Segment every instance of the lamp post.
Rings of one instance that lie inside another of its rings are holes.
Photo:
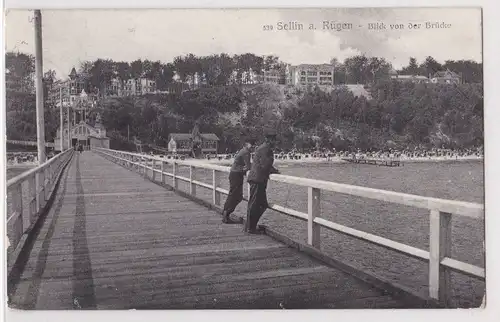
[[[71,125],[70,114],[71,116],[70,109],[70,105],[68,101],[67,108],[67,115],[68,133],[68,149],[72,146],[72,142],[71,141],[72,137],[71,132]]]
[[[60,120],[60,131],[59,135],[60,139],[60,148],[61,154],[64,150],[64,143],[63,145],[64,137],[64,133],[63,129],[64,125],[63,108],[62,103],[63,102],[62,97],[62,87],[60,87],[59,96],[60,96],[59,101]]]

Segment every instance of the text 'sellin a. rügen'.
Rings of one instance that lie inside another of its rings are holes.
[[[319,23],[304,23],[297,21],[278,21],[275,26],[271,25],[264,25],[262,30],[269,31],[273,30],[282,31],[291,31],[314,30],[318,29],[336,31],[351,30],[353,27],[352,23],[333,21],[323,21]]]

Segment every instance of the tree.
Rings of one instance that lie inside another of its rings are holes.
[[[410,57],[408,66],[402,68],[401,71],[402,74],[411,75],[417,75],[424,74],[426,73],[422,71],[418,65],[417,62],[416,58],[412,57]]]
[[[118,77],[122,82],[131,78],[131,67],[129,63],[127,62],[118,62],[115,64],[116,68],[115,73],[115,77]]]
[[[144,72],[143,65],[143,63],[141,59],[140,59],[133,61],[130,65],[131,69],[130,70],[130,77],[133,79],[138,79],[142,77]]]
[[[432,57],[428,56],[425,60],[420,66],[420,68],[425,75],[426,76],[433,75],[437,72],[443,70],[443,66]]]
[[[98,59],[93,64],[90,70],[90,75],[89,79],[92,87],[99,89],[99,93],[103,96],[107,95],[110,88],[111,79],[114,77],[114,63],[112,60],[108,60]]]
[[[35,70],[34,56],[20,53],[7,52],[6,55],[5,66],[6,76],[6,80],[9,85],[9,89],[20,91],[29,91],[34,88],[33,77]]]
[[[78,72],[79,74],[90,75],[92,71],[93,65],[94,67],[94,62],[88,61],[83,61],[82,63],[81,61],[79,68],[78,67]]]
[[[366,70],[367,77],[373,83],[377,81],[389,78],[389,72],[392,68],[391,64],[387,62],[384,58],[373,57],[369,58],[367,63]]]
[[[479,63],[469,60],[458,60],[460,61],[447,60],[443,66],[444,69],[448,69],[462,76],[462,83],[483,83],[483,64]]]
[[[251,81],[252,73],[260,75],[263,68],[264,61],[263,57],[257,56],[251,53],[247,53],[240,55],[236,55],[233,57],[234,65],[234,70],[236,73],[236,82],[240,84],[243,83],[250,83]]]
[[[263,69],[267,71],[274,69],[279,66],[280,60],[279,62],[279,57],[273,55],[269,55],[264,57],[263,65]]]
[[[142,62],[142,75],[140,76],[150,79],[154,79],[156,75],[155,76],[155,72],[153,68],[153,62],[147,59]]]
[[[158,79],[156,80],[158,89],[161,90],[166,90],[169,84],[173,81],[173,77],[175,73],[174,66],[174,65],[170,63],[165,65],[161,64],[161,71]]]
[[[46,100],[47,101],[48,96],[51,89],[53,85],[56,80],[56,73],[55,71],[51,69],[44,73],[42,81],[43,81],[44,97]]]
[[[368,58],[363,55],[358,55],[346,59],[344,62],[346,69],[348,83],[353,84],[365,84],[368,78],[367,76],[367,72]]]
[[[333,58],[330,60],[330,64],[334,66],[334,68],[336,68],[341,65],[342,65],[337,58]]]

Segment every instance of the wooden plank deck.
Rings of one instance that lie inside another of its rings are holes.
[[[89,151],[77,154],[63,176],[54,204],[29,251],[25,255],[25,264],[10,297],[10,307],[29,309],[163,309],[335,308],[391,308],[403,307],[407,305],[341,271],[329,267],[267,236],[248,235],[242,232],[242,225],[223,225],[219,215],[195,203],[181,197]]]

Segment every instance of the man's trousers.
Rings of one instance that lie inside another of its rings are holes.
[[[250,194],[248,203],[247,218],[245,230],[256,230],[257,226],[259,220],[265,211],[268,207],[267,197],[266,193],[267,185],[267,181],[262,183],[250,182]]]
[[[243,200],[243,192],[244,176],[244,172],[230,172],[229,177],[230,188],[228,196],[224,205],[224,210],[227,215],[233,213],[238,204]]]

